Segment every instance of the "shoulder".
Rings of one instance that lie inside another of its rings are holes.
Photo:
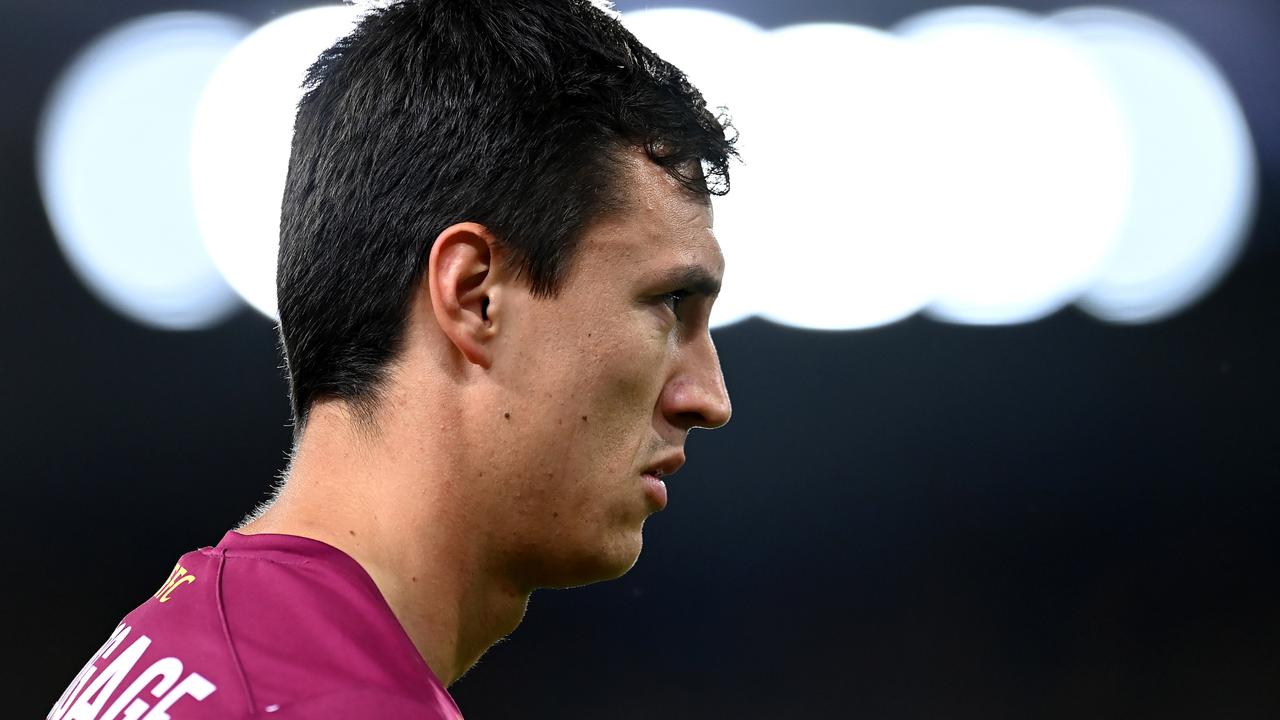
[[[361,688],[345,690],[326,694],[281,707],[263,716],[275,720],[346,720],[350,718],[369,717],[389,718],[409,720],[462,720],[462,716],[454,708],[441,703],[430,703],[381,690]]]
[[[233,537],[218,546],[184,554],[159,589],[123,621],[68,686],[50,717],[134,717],[150,708],[149,716],[193,719],[254,717],[319,720],[363,717],[415,720],[458,720],[462,717],[445,689],[427,667],[373,583],[354,560],[327,546],[300,538],[276,536],[256,539]]]
[[[257,704],[286,703],[310,698],[316,689],[383,688],[413,698],[436,689],[437,682],[371,579],[354,560],[337,550],[303,538],[254,536],[240,539],[226,549],[218,580],[220,589],[217,606],[225,623],[228,650]]]
[[[175,663],[207,680],[211,687],[208,699],[182,701],[190,714],[198,707],[209,717],[236,717],[250,706],[265,718],[385,717],[390,718],[458,718],[456,706],[418,653],[370,578],[354,560],[332,547],[304,538],[289,536],[240,536],[230,532],[221,544],[183,555],[160,590],[122,622],[117,644],[105,646],[100,657],[114,662],[130,648],[129,667],[119,664],[116,682],[132,688],[132,674],[157,672]],[[156,657],[162,659],[156,670],[148,669]]]

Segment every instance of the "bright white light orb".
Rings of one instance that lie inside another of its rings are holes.
[[[1045,316],[1074,301],[1097,274],[1120,230],[1129,197],[1132,174],[1129,129],[1110,87],[1087,55],[1071,37],[1026,14],[981,8],[933,11],[911,19],[898,28],[930,66],[933,80],[927,88],[939,154],[930,167],[947,185],[920,202],[920,212],[932,213],[941,232],[934,261],[947,269],[929,313],[944,320],[980,324],[1028,322]]]
[[[621,21],[641,42],[684,72],[712,109],[726,107],[741,138],[737,146],[745,161],[730,164],[731,193],[714,199],[714,229],[726,259],[726,273],[721,294],[715,303],[711,319],[712,327],[720,327],[751,316],[762,308],[757,279],[762,274],[755,250],[760,248],[752,228],[757,213],[753,207],[755,190],[768,179],[760,177],[753,159],[760,135],[755,126],[756,117],[743,110],[751,97],[759,95],[757,65],[765,48],[765,31],[737,17],[712,11],[680,8],[666,8],[625,13]]]
[[[73,61],[54,86],[40,122],[36,151],[38,184],[59,246],[74,272],[101,301],[131,319],[161,329],[186,330],[210,327],[238,308],[240,303],[214,266],[201,243],[192,201],[189,158],[190,134],[202,87],[222,58],[250,29],[242,22],[223,14],[181,12],[145,16],[120,26],[93,42]]]
[[[1100,319],[1128,323],[1157,321],[1184,309],[1212,289],[1238,258],[1249,228],[1256,191],[1256,172],[1253,146],[1243,113],[1226,80],[1205,54],[1176,30],[1150,18],[1121,10],[1096,8],[1067,11],[1051,17],[1051,21],[1079,36],[1113,85],[1130,126],[1135,155],[1134,191],[1122,231],[1097,278],[1078,303]]]
[[[894,322],[918,311],[935,294],[938,266],[928,261],[933,254],[930,217],[920,211],[920,197],[928,197],[933,183],[924,165],[929,154],[929,120],[920,101],[926,76],[908,44],[887,33],[853,25],[811,24],[773,30],[756,92],[743,107],[760,136],[752,140],[754,169],[760,176],[759,192],[745,199],[751,217],[743,239],[754,244],[762,272],[752,279],[763,303],[761,314],[776,322],[800,328],[827,330],[867,328]]]
[[[294,121],[306,70],[327,47],[352,30],[360,11],[348,5],[308,9],[286,15],[256,30],[228,54],[207,85],[198,110],[190,148],[198,221],[210,256],[231,286],[253,307],[269,317],[276,318],[275,277],[281,204],[287,171]]]

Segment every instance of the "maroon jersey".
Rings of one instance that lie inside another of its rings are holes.
[[[366,571],[348,555],[322,542],[286,534],[243,535],[229,531],[218,546],[185,554],[156,594],[128,615],[79,673],[48,715],[48,720],[198,720],[243,718],[329,720],[370,717],[433,720],[460,720],[461,712],[417,651]]]

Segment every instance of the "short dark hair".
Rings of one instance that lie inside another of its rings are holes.
[[[387,366],[401,347],[408,303],[424,269],[434,238],[448,226],[466,220],[483,224],[509,252],[514,271],[539,295],[554,296],[565,276],[585,226],[625,201],[625,190],[616,182],[623,150],[640,148],[691,192],[704,197],[726,193],[734,139],[723,113],[713,114],[682,72],[645,47],[612,16],[586,0],[408,0],[369,11],[353,32],[325,51],[308,71],[296,121],[282,210],[277,286],[281,341],[289,376],[296,435],[320,398],[342,398],[366,421],[372,419]]]

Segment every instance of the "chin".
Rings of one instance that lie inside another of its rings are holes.
[[[620,534],[593,548],[594,552],[584,553],[577,557],[562,564],[557,580],[546,587],[566,588],[576,587],[618,578],[624,575],[637,563],[642,547],[642,535],[638,530],[625,534]]]

